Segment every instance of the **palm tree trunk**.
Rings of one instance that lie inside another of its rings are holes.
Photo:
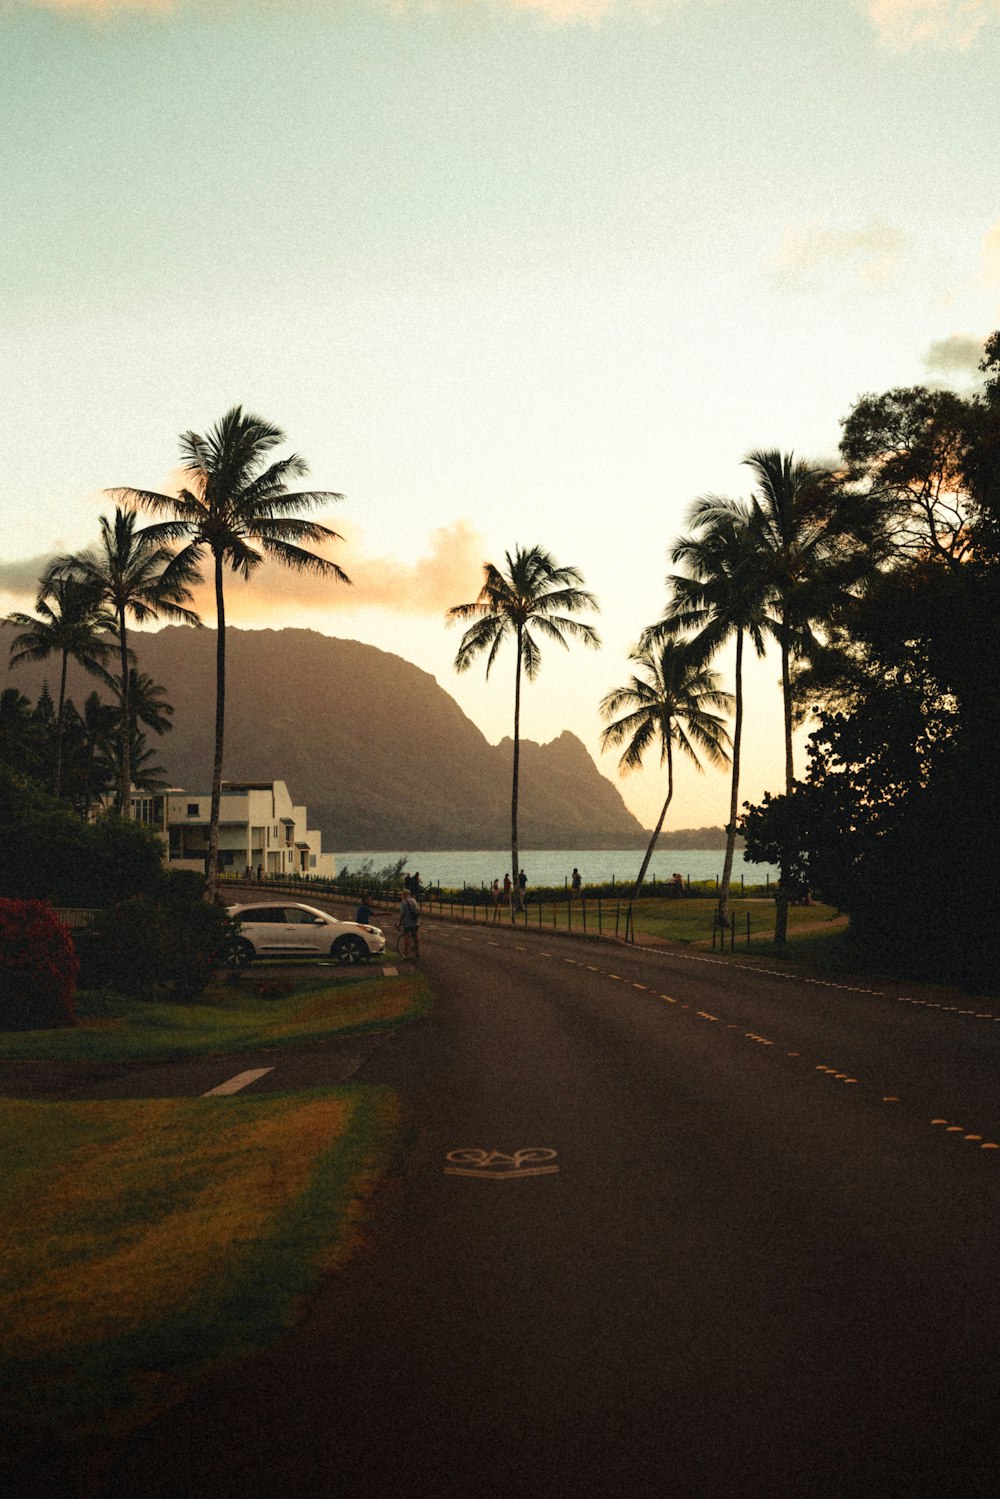
[[[733,865],[738,811],[739,780],[743,711],[742,663],[744,638],[743,631],[739,628],[736,635],[735,680],[735,708],[732,750],[732,767],[729,818],[726,830],[727,835],[718,913],[721,924],[729,924],[729,896]]]
[[[637,900],[672,798],[673,790],[671,729],[668,728],[667,749],[668,789],[667,796],[655,827],[645,854],[644,859],[632,892],[631,899],[633,903]]]
[[[215,557],[215,585],[217,618],[215,739],[208,847],[206,859],[206,899],[214,900],[216,890],[218,867],[218,849],[224,741],[225,699],[225,617],[223,587],[223,559],[220,552]]]
[[[786,779],[786,794],[790,796],[794,779],[793,747],[792,742],[792,694],[790,670],[789,634],[785,608],[783,612],[781,636],[781,657]],[[789,892],[787,877],[787,857],[782,857],[778,887],[776,894],[774,943],[777,948],[783,948],[787,939]]]
[[[131,787],[131,728],[129,702],[129,668],[125,612],[123,607],[118,615],[121,676],[120,685],[120,710],[121,714],[120,735],[118,800],[120,817],[130,821],[131,813],[130,791]]]
[[[511,857],[512,871],[511,902],[519,898],[518,804],[519,794],[519,734],[520,712],[522,633],[518,626],[517,637],[513,747],[512,792],[511,801]]]
[[[56,730],[55,761],[53,779],[53,795],[58,799],[61,795],[62,771],[62,749],[64,722],[64,712],[68,659],[68,651],[63,649],[62,656]]]

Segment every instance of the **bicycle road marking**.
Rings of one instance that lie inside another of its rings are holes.
[[[272,1071],[272,1066],[259,1069],[249,1070],[239,1074],[203,1094],[204,1097],[231,1095],[241,1090]]]
[[[510,1153],[472,1148],[454,1149],[447,1154],[443,1174],[494,1180],[511,1180],[558,1174],[560,1167],[554,1163],[558,1152],[551,1148],[523,1148]]]

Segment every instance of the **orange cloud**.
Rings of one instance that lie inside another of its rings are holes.
[[[859,230],[824,224],[819,218],[802,225],[786,225],[780,245],[770,260],[769,269],[776,283],[785,289],[799,291],[817,289],[824,270],[844,268],[867,290],[876,290],[888,284],[899,268],[905,245],[903,234],[880,218],[873,218]]]
[[[927,44],[942,50],[966,50],[985,26],[1000,14],[1000,0],[867,0],[867,11],[881,42],[889,47],[899,50]]]
[[[538,15],[557,25],[569,25],[583,23],[596,24],[614,11],[625,9],[656,13],[670,4],[681,4],[684,0],[499,0],[513,11]],[[101,19],[120,12],[138,12],[167,15],[192,5],[201,8],[218,8],[220,0],[21,0],[22,4],[58,11],[68,15]],[[390,8],[400,13],[410,10],[444,9],[455,0],[384,0]],[[703,0],[710,4],[724,3],[724,0]],[[298,0],[304,5],[309,0]]]
[[[431,533],[428,553],[409,564],[393,558],[368,557],[358,546],[350,527],[333,522],[345,539],[324,552],[352,578],[349,586],[265,561],[247,583],[230,573],[226,575],[226,620],[235,623],[279,619],[294,611],[334,611],[338,614],[365,609],[382,609],[405,615],[440,616],[451,606],[475,597],[481,585],[484,541],[468,521],[461,520]],[[214,624],[215,609],[213,588],[207,579],[195,591],[195,606],[207,625]]]

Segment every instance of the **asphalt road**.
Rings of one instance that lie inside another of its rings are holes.
[[[397,1086],[413,1129],[401,1175],[381,1195],[367,1249],[313,1299],[300,1326],[264,1358],[214,1376],[186,1403],[134,1438],[113,1469],[107,1493],[115,1498],[296,1494],[312,1499],[660,1499],[956,1499],[997,1493],[1000,1305],[995,1287],[1000,1189],[999,1011],[796,980],[717,961],[491,929],[430,926],[424,960],[439,998],[434,1015],[352,1058],[353,1077]],[[329,1081],[344,1056],[321,1049],[277,1055],[253,1089],[285,1089]],[[177,1090],[205,1091],[202,1065],[173,1075]],[[257,1058],[214,1059],[217,1072],[265,1065]]]

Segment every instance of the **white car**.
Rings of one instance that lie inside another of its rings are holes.
[[[316,908],[297,902],[274,901],[228,906],[227,914],[241,925],[230,961],[240,966],[250,963],[257,956],[328,956],[343,964],[354,964],[382,954],[387,941],[379,928],[351,921],[342,921]]]

